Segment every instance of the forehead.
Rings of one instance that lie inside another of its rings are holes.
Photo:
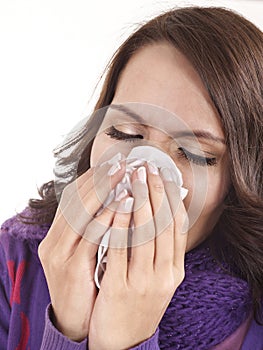
[[[187,59],[180,52],[170,45],[165,43],[157,43],[141,49],[133,55],[124,69],[120,76],[112,103],[140,102],[155,105],[173,113],[178,116],[187,124],[190,129],[198,129],[203,128],[204,130],[216,133],[219,138],[224,136],[219,117],[207,91],[204,86],[198,74]]]

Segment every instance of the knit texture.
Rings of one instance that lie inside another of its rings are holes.
[[[182,284],[178,287],[159,325],[159,343],[160,349],[201,350],[210,349],[215,345],[220,343],[234,332],[248,316],[251,310],[251,297],[248,285],[244,280],[230,275],[214,260],[206,241],[186,254],[185,261],[185,278]],[[37,247],[39,242],[46,234],[50,225],[27,225],[19,221],[18,217],[14,216],[8,220],[2,225],[1,230],[18,239],[24,241],[30,248],[34,254],[37,254]],[[34,215],[34,211],[27,209],[23,210],[23,215]],[[15,294],[12,298],[16,298]]]
[[[51,306],[50,304],[46,311],[46,325],[44,334],[43,339],[40,350],[49,350],[53,349],[66,350],[86,350],[87,348],[87,339],[84,340],[80,343],[79,343],[60,337],[58,330],[54,327],[50,320]]]
[[[190,350],[194,349],[205,350],[221,342],[234,332],[247,317],[251,309],[251,296],[247,283],[240,279],[227,274],[211,255],[210,250],[206,242],[190,252],[186,253],[185,264],[185,278],[182,284],[177,289],[159,326],[160,330],[159,340],[161,349],[177,349]]]

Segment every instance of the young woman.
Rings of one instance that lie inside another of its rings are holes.
[[[169,11],[144,24],[121,45],[110,63],[104,85],[93,116],[74,136],[57,150],[56,180],[42,185],[40,192],[42,199],[33,199],[23,212],[4,222],[1,229],[0,273],[0,349],[87,349],[91,350],[152,349],[226,349],[263,350],[262,303],[263,277],[262,163],[263,159],[263,33],[241,16],[225,9],[189,7]],[[110,158],[121,148],[125,157],[134,146],[151,145],[169,155],[182,173],[184,187],[189,191],[183,201],[168,169],[160,169],[153,163],[146,163],[133,171],[131,178],[132,192],[122,194],[122,199],[101,207],[109,193],[123,178],[126,166],[125,159],[114,165],[101,161]],[[109,227],[112,228],[107,258],[107,267],[98,290],[95,284],[94,277],[99,242]],[[127,241],[132,218],[136,235],[143,226],[143,233],[147,238],[143,244],[133,245],[130,250],[119,242]],[[187,127],[186,132],[178,129],[178,120]],[[195,197],[194,210],[189,210]],[[198,141],[193,143],[193,134]],[[192,217],[197,210],[198,217]]]

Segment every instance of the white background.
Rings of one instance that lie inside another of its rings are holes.
[[[24,208],[29,198],[39,198],[37,189],[42,183],[53,179],[54,160],[52,150],[62,141],[64,136],[82,119],[92,111],[98,91],[91,97],[106,64],[115,50],[140,21],[150,18],[161,11],[174,6],[191,5],[215,5],[235,9],[263,29],[263,1],[242,0],[220,1],[193,1],[108,0],[0,0],[0,128],[1,132],[0,143],[1,166],[0,189],[1,200],[0,213],[0,223]]]

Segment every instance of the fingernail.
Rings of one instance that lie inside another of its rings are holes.
[[[116,185],[115,192],[115,196],[117,197],[123,190],[124,189],[122,184],[120,182]]]
[[[145,167],[143,166],[142,166],[138,168],[137,171],[138,178],[141,182],[145,183],[147,182],[146,171]]]
[[[112,166],[109,170],[108,173],[109,176],[111,176],[118,172],[121,168],[120,164],[118,163],[120,162],[117,163],[113,165]]]
[[[150,173],[155,175],[159,175],[159,172],[157,167],[154,161],[147,161],[147,165]]]
[[[171,172],[169,168],[163,168],[165,167],[161,168],[161,173],[163,177],[164,180],[167,181],[173,181],[173,178]]]
[[[121,201],[119,206],[119,210],[122,212],[128,213],[132,211],[133,203],[134,203],[134,199],[133,197],[129,197],[127,198],[123,201]]]
[[[117,194],[115,199],[116,201],[120,201],[122,199],[126,196],[127,196],[128,192],[125,188],[124,190],[123,190],[119,193]]]

